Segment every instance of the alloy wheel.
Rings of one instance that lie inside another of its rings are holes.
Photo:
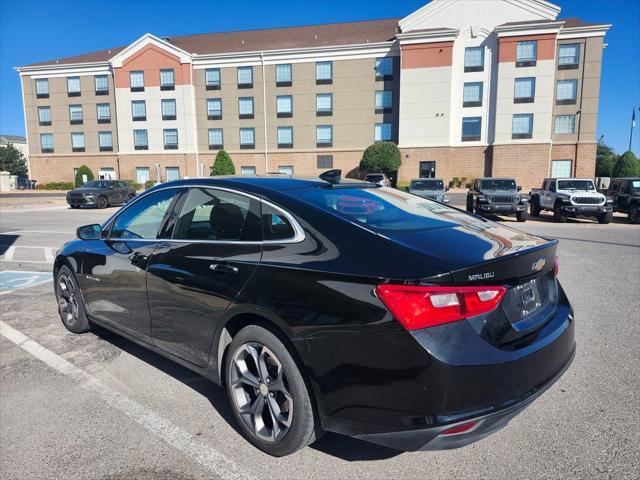
[[[58,299],[59,311],[62,318],[67,324],[71,326],[77,323],[79,309],[78,307],[77,292],[74,282],[68,275],[63,273],[58,277]]]
[[[289,384],[281,363],[274,353],[265,346],[257,342],[249,342],[240,346],[233,355],[231,363],[230,380],[231,395],[239,415],[246,426],[256,437],[264,441],[275,443],[281,440],[288,432],[291,426],[293,418],[293,399],[289,391]]]

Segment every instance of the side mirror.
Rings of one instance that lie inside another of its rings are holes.
[[[517,190],[518,192],[522,190],[522,186],[518,185],[517,188]]]
[[[76,229],[76,235],[78,239],[85,240],[96,240],[100,238],[101,234],[101,226],[98,224],[91,224],[89,225],[81,226]]]

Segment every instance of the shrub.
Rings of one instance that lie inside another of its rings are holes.
[[[75,178],[75,186],[78,187],[82,186],[85,182],[83,180],[83,175],[87,175],[87,182],[94,180],[94,176],[92,172],[87,165],[83,165],[78,168]]]
[[[142,187],[143,186],[139,183],[131,180],[123,180],[132,186],[135,190],[140,190]]]
[[[152,188],[155,184],[155,182],[151,180],[147,180],[144,185],[145,190],[148,189]]]
[[[613,169],[612,176],[616,178],[623,177],[633,177],[640,176],[640,162],[630,150],[622,155],[618,160],[615,165]]]
[[[71,190],[75,188],[74,182],[49,182],[42,184],[38,184],[36,188],[40,190]]]
[[[217,154],[213,165],[210,171],[210,176],[227,175],[231,175],[235,174],[235,168],[231,159],[227,152],[224,150],[220,150]]]
[[[383,173],[391,177],[399,168],[401,164],[401,154],[396,144],[392,142],[377,142],[366,148],[360,163],[360,169],[370,173]]]
[[[596,160],[596,168],[595,177],[611,177],[613,173],[613,169],[619,157],[610,146],[600,142],[597,147]]]
[[[402,182],[397,182],[396,187],[398,190],[402,190],[404,191],[409,187],[410,183],[409,181],[400,181]]]
[[[458,177],[453,177],[450,183],[450,187],[452,188],[459,187],[461,184],[461,179]]]

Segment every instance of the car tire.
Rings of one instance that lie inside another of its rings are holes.
[[[108,206],[108,199],[104,196],[100,196],[98,199],[96,204],[97,208],[102,209],[107,208]]]
[[[557,203],[554,207],[554,221],[557,223],[563,223],[567,221],[567,217],[562,213],[562,208],[560,203]]]
[[[83,299],[74,274],[68,266],[64,265],[57,271],[55,278],[55,293],[58,304],[58,309],[60,317],[64,326],[70,331],[77,334],[84,333],[90,330],[90,324],[86,315],[84,305]]]
[[[71,209],[77,209],[81,207],[78,205],[69,205]]]
[[[516,216],[517,222],[525,222],[526,220],[526,210],[522,210],[524,211],[520,211],[516,212]]]
[[[607,212],[609,213],[603,213],[598,215],[597,219],[599,224],[609,224],[612,220],[613,216],[612,212]]]
[[[638,204],[634,204],[629,207],[628,216],[629,223],[636,224],[640,223],[640,218],[638,210]]]
[[[307,386],[297,363],[284,343],[270,331],[260,326],[251,325],[242,329],[233,339],[228,348],[224,364],[224,377],[229,401],[242,435],[251,443],[264,452],[274,456],[283,456],[291,454],[303,448],[315,440],[320,430],[314,412],[312,400]],[[278,417],[278,421],[273,421],[274,417]]]
[[[530,215],[533,217],[539,217],[540,215],[540,208],[539,201],[538,197],[534,197],[531,199],[530,208]]]

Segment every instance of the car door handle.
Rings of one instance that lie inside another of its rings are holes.
[[[135,252],[128,257],[133,265],[138,266],[143,263],[147,261],[148,256],[143,254],[139,252]]]
[[[234,274],[238,273],[238,267],[230,265],[223,263],[212,263],[209,267],[210,270],[219,273],[229,273]]]

